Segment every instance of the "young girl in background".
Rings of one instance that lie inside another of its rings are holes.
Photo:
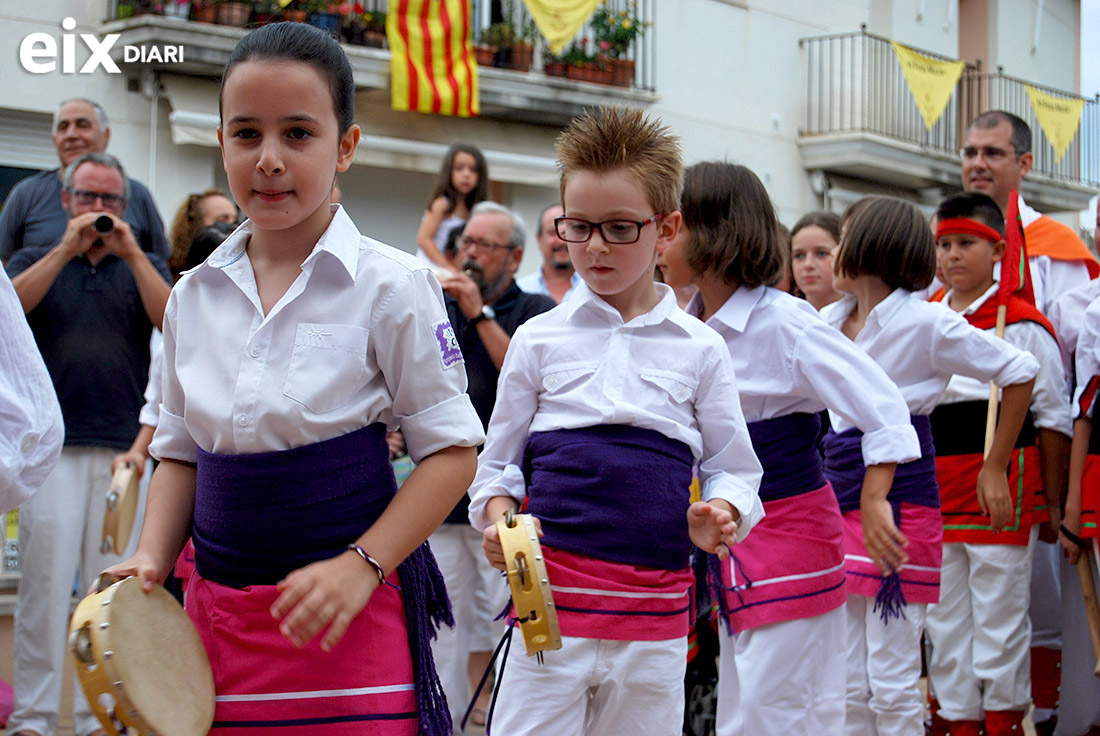
[[[164,323],[164,386],[161,414],[150,452],[161,460],[152,480],[145,525],[136,555],[108,571],[118,576],[139,575],[148,588],[165,578],[189,533],[193,536],[197,567],[188,584],[186,607],[209,653],[218,698],[212,734],[318,734],[408,736],[450,734],[450,717],[430,657],[431,623],[451,618],[441,577],[424,542],[471,481],[482,427],[465,392],[466,382],[437,281],[416,259],[360,234],[341,206],[329,204],[335,174],[350,167],[360,132],[353,122],[354,84],[348,59],[334,39],[306,24],[278,23],[256,30],[238,43],[223,74],[218,135],[230,187],[249,219],[200,266],[184,275],[172,292]],[[397,492],[385,438],[386,427],[400,425],[417,468]]]
[[[834,493],[824,478],[818,449],[819,413],[830,407],[866,431],[863,447],[871,463],[863,483],[884,493],[892,481],[895,463],[918,458],[920,450],[902,395],[871,358],[822,321],[810,305],[772,286],[784,272],[786,243],[778,233],[773,206],[761,181],[744,166],[715,162],[695,164],[686,171],[682,201],[683,223],[675,240],[659,252],[658,264],[670,286],[694,282],[700,290],[687,309],[723,336],[733,360],[740,398],[754,448],[764,470],[760,491],[766,517],[720,564],[719,608],[722,618],[717,723],[718,736],[764,733],[796,735],[841,734],[844,728],[845,594],[843,523]]]
[[[814,211],[803,216],[791,230],[790,244],[793,279],[801,294],[818,310],[840,299],[843,295],[833,287],[833,272],[834,252],[838,245],[840,237],[840,218],[832,212]]]
[[[418,256],[426,264],[453,271],[455,266],[444,255],[450,231],[465,224],[474,205],[489,198],[489,177],[487,164],[481,151],[473,145],[456,143],[448,149],[417,234]]]
[[[961,315],[912,294],[929,286],[936,269],[935,242],[926,220],[915,206],[898,198],[868,197],[852,205],[842,219],[842,238],[835,262],[834,286],[848,295],[821,311],[824,320],[841,331],[880,365],[901,391],[920,439],[922,458],[898,466],[891,487],[864,484],[865,464],[859,430],[835,411],[830,414],[833,429],[825,438],[825,471],[844,513],[847,578],[848,657],[846,735],[908,736],[923,732],[923,707],[918,683],[921,669],[920,641],[927,605],[938,601],[943,532],[929,416],[954,373],[1004,386],[1001,414],[992,446],[979,479],[977,494],[988,499],[1008,495],[1006,464],[1026,413],[1038,362],[1030,355],[970,325]],[[862,392],[863,386],[841,379],[847,391]]]

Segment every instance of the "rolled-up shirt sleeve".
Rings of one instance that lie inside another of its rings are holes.
[[[447,316],[440,285],[426,268],[410,271],[408,280],[382,305],[380,313],[371,326],[372,333],[378,337],[371,341],[375,359],[384,376],[393,400],[393,413],[403,433],[410,456],[417,464],[433,453],[451,446],[476,447],[485,441],[482,424],[466,392],[467,381],[460,350]]]
[[[928,357],[934,368],[940,372],[964,375],[983,381],[990,381],[1001,387],[1016,385],[1032,380],[1038,374],[1039,362],[1035,357],[986,331],[973,326],[961,315],[945,308],[939,316],[932,349]]]
[[[741,406],[733,367],[724,343],[708,363],[701,376],[694,406],[704,449],[698,470],[702,501],[725,500],[739,512],[741,519],[737,526],[736,541],[742,541],[764,516],[764,509],[759,497],[762,468],[753,449]]]

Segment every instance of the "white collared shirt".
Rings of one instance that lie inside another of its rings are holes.
[[[1029,256],[1029,261],[1035,302],[1040,311],[1046,315],[1060,296],[1083,285],[1091,279],[1086,263],[1080,260],[1072,261],[1056,259],[1043,255]],[[1044,216],[1025,203],[1022,194],[1018,194],[1018,204],[1022,226],[1026,228]],[[999,279],[999,263],[994,277]]]
[[[1081,402],[1082,396],[1091,379],[1100,375],[1100,299],[1094,299],[1086,310],[1076,350],[1076,369],[1077,383],[1073,399],[1073,418],[1082,416],[1093,417],[1096,401],[1096,394],[1082,412]]]
[[[159,419],[163,378],[163,335],[160,329],[154,328],[150,340],[150,360],[147,385],[143,397],[145,401],[139,413],[139,424],[156,428]]]
[[[764,516],[758,492],[762,471],[751,445],[738,397],[736,382],[726,347],[714,332],[678,308],[673,290],[657,283],[660,302],[650,311],[624,323],[620,313],[582,283],[567,302],[524,323],[514,335],[501,370],[497,400],[488,431],[488,437],[471,490],[470,521],[479,531],[489,524],[484,505],[494,496],[509,496],[522,502],[526,488],[520,467],[527,438],[533,432],[618,424],[650,429],[686,444],[698,462],[703,500],[725,499],[742,514],[737,534],[739,540]]]
[[[968,375],[984,382],[994,381],[1003,386],[1025,382],[1036,376],[1039,362],[1031,355],[970,325],[965,319],[942,304],[928,302],[903,289],[897,289],[872,309],[854,342],[876,362],[896,384],[912,415],[930,415],[953,374]],[[847,295],[839,301],[825,307],[820,314],[826,322],[839,329],[858,303],[853,295]],[[834,412],[830,413],[833,428],[839,433],[853,425]]]
[[[1045,328],[1033,322],[1022,322],[1005,325],[1004,341],[1036,357],[1039,365],[1030,402],[1034,425],[1038,428],[1051,429],[1070,436],[1072,432],[1072,422],[1069,401],[1069,395],[1057,341]],[[937,404],[946,404],[978,400],[988,400],[990,393],[989,382],[962,375],[955,375],[951,380]],[[990,298],[995,298],[999,285],[996,281],[984,294],[969,305],[959,314],[964,317],[974,313]],[[947,306],[953,292],[947,291],[942,304]],[[989,335],[995,335],[994,329],[984,330]]]
[[[1087,308],[1100,294],[1100,279],[1095,279],[1064,294],[1055,301],[1047,315],[1058,337],[1067,383],[1072,379],[1070,372],[1074,365],[1074,356],[1082,329]]]
[[[401,427],[414,462],[448,446],[476,446],[483,441],[483,429],[467,395],[465,373],[437,280],[413,257],[362,235],[342,209],[337,207],[329,226],[302,265],[302,272],[265,317],[246,247],[252,226],[246,221],[201,265],[186,273],[172,291],[164,318],[164,376],[161,412],[151,451],[154,456],[194,462],[196,444],[211,453],[241,454],[288,449],[337,437],[375,422]]]
[[[705,322],[725,340],[733,363],[745,419],[750,422],[778,417],[798,412],[817,413],[828,407],[865,432],[861,444],[866,464],[906,462],[920,458],[920,445],[903,396],[882,369],[866,354],[837,330],[825,323],[810,303],[767,286],[748,289],[741,287]],[[703,305],[701,296],[697,293],[687,307],[688,314],[701,315]]]
[[[64,426],[60,407],[52,381],[28,323],[21,303],[7,275],[0,270],[0,514],[16,507],[32,496],[54,468],[60,455],[64,438]]]

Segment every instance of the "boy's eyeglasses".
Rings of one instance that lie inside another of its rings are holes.
[[[116,194],[99,192],[88,190],[69,190],[69,194],[78,204],[86,206],[93,205],[97,199],[101,201],[104,207],[114,210],[121,209],[125,201],[124,197]]]
[[[666,213],[657,213],[641,221],[620,219],[592,222],[583,219],[563,216],[554,220],[556,232],[562,240],[572,243],[585,243],[589,241],[594,231],[599,231],[604,242],[615,244],[630,244],[638,241],[643,227],[650,223],[657,223]]]
[[[960,156],[963,160],[970,161],[974,159],[980,154],[985,161],[994,163],[999,162],[1011,155],[1015,155],[1015,151],[1008,151],[1001,148],[989,146],[980,148],[971,146],[963,147],[959,152]]]

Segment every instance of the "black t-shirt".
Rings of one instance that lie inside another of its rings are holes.
[[[67,263],[39,304],[26,316],[57,392],[65,423],[65,446],[96,446],[127,450],[139,430],[138,418],[148,377],[150,339],[153,326],[146,313],[130,266],[113,254],[107,254],[94,267],[84,255]],[[7,268],[9,276],[17,276],[49,252],[49,247],[22,248],[13,254]],[[171,282],[167,266],[159,256],[146,254],[166,282]]]
[[[495,403],[499,374],[480,338],[476,325],[471,325],[454,299],[448,296],[446,300],[447,312],[462,351],[468,382],[468,391],[471,401],[483,424],[487,428]],[[496,321],[509,336],[513,335],[520,325],[532,317],[554,308],[557,304],[553,299],[544,295],[524,293],[513,281],[506,292],[496,301],[490,305],[496,313]],[[465,495],[446,520],[447,523],[469,523],[467,516],[469,497]]]

